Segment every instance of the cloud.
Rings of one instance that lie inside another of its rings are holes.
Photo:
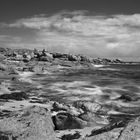
[[[34,47],[47,48],[48,50],[57,51],[77,53],[84,53],[84,54],[97,57],[97,56],[102,57],[139,57],[140,53],[140,40],[139,42],[140,34],[140,14],[126,15],[99,16],[94,15],[85,11],[76,11],[72,12],[65,11],[52,15],[46,16],[48,15],[43,15],[35,16],[30,18],[26,18],[20,19],[10,24],[5,24],[6,27],[11,28],[26,28],[30,29],[35,30],[35,38],[29,41],[24,39],[20,35],[20,41],[18,42],[14,40],[15,44],[19,43],[22,46],[28,46],[32,48]]]

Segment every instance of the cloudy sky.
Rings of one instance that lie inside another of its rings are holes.
[[[133,60],[140,60],[140,0],[0,0],[0,47],[29,48],[45,48],[50,51],[56,51],[70,53],[81,54],[85,54],[94,57],[98,57],[117,58]]]

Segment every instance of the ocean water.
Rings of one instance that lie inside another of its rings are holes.
[[[112,129],[116,127],[123,127],[127,124],[129,120],[140,115],[140,64],[126,65],[113,64],[115,65],[108,65],[102,66],[104,65],[96,66],[96,65],[92,68],[74,68],[60,67],[54,68],[54,67],[50,70],[43,72],[45,73],[41,73],[27,72],[19,73],[20,78],[20,82],[18,81],[8,81],[0,85],[3,93],[13,92],[8,90],[11,89],[19,91],[24,91],[30,95],[30,100],[16,101],[11,101],[3,103],[3,106],[0,105],[1,109],[13,110],[17,108],[21,109],[22,107],[30,105],[37,105],[47,107],[52,105],[47,104],[47,99],[61,103],[70,104],[75,104],[75,102],[83,101],[93,104],[90,108],[95,113],[94,118],[95,124],[91,128],[92,131],[94,127],[97,128],[102,128],[98,131],[94,131],[93,135],[107,131]],[[96,108],[93,107],[98,107],[98,105],[102,106],[101,112],[96,112]],[[79,131],[82,133],[86,130],[84,129]]]
[[[140,110],[140,65],[122,65],[117,64],[117,65],[113,64],[115,65],[109,65],[103,66],[98,67],[98,66],[92,69],[69,69],[61,68],[60,70],[49,75],[48,74],[36,75],[32,77],[32,80],[35,81],[40,84],[42,88],[41,88],[39,96],[45,98],[49,98],[50,100],[57,101],[61,103],[72,104],[77,101],[87,101],[95,103],[98,103],[105,107],[109,109],[108,113],[111,114],[121,114],[138,115]]]

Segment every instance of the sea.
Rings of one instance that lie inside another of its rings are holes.
[[[61,103],[72,104],[75,102],[79,101],[83,101],[97,103],[101,104],[103,106],[108,107],[110,115],[111,114],[121,114],[138,115],[140,111],[140,64],[114,64],[110,65],[95,65],[94,68],[90,69],[86,68],[87,69],[75,69],[63,68],[63,67],[58,70],[54,71],[53,73],[39,74],[32,77],[32,80],[35,81],[40,84],[41,87],[40,96],[45,98],[49,98],[50,100],[57,101]]]
[[[9,85],[14,89],[26,92],[26,93],[30,94],[30,100],[26,101],[14,101],[6,102],[3,106],[4,109],[16,109],[14,108],[30,105],[33,103],[36,105],[46,106],[46,100],[59,102],[61,104],[70,105],[74,105],[78,102],[93,104],[92,108],[93,106],[99,105],[103,108],[98,112],[95,111],[95,121],[98,126],[103,125],[100,130],[94,131],[93,135],[94,135],[113,129],[113,128],[124,127],[129,121],[138,116],[140,116],[140,64],[138,63],[136,64],[121,64],[99,65],[93,65],[93,67],[89,67],[85,68],[81,67],[70,67],[56,66],[49,68],[42,73],[26,72],[20,73],[20,82],[12,81],[14,82]]]

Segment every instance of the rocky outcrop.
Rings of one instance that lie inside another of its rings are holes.
[[[28,62],[32,60],[39,61],[44,61],[51,62],[55,60],[56,59],[61,59],[59,60],[74,62],[74,61],[78,62],[82,62],[98,64],[119,64],[123,63],[122,61],[118,59],[112,60],[104,58],[96,58],[88,57],[84,55],[79,55],[63,53],[60,53],[56,52],[58,53],[52,52],[54,53],[49,52],[44,49],[41,51],[36,49],[32,50],[24,49],[8,49],[0,48],[0,53],[3,54],[11,60],[19,61]]]
[[[52,122],[50,114],[47,110],[47,109],[36,106],[32,106],[32,107],[27,108],[20,112],[14,112],[11,117],[1,119],[0,122],[0,139],[7,140],[45,140],[56,140],[55,134],[53,128],[54,130],[54,126]]]

